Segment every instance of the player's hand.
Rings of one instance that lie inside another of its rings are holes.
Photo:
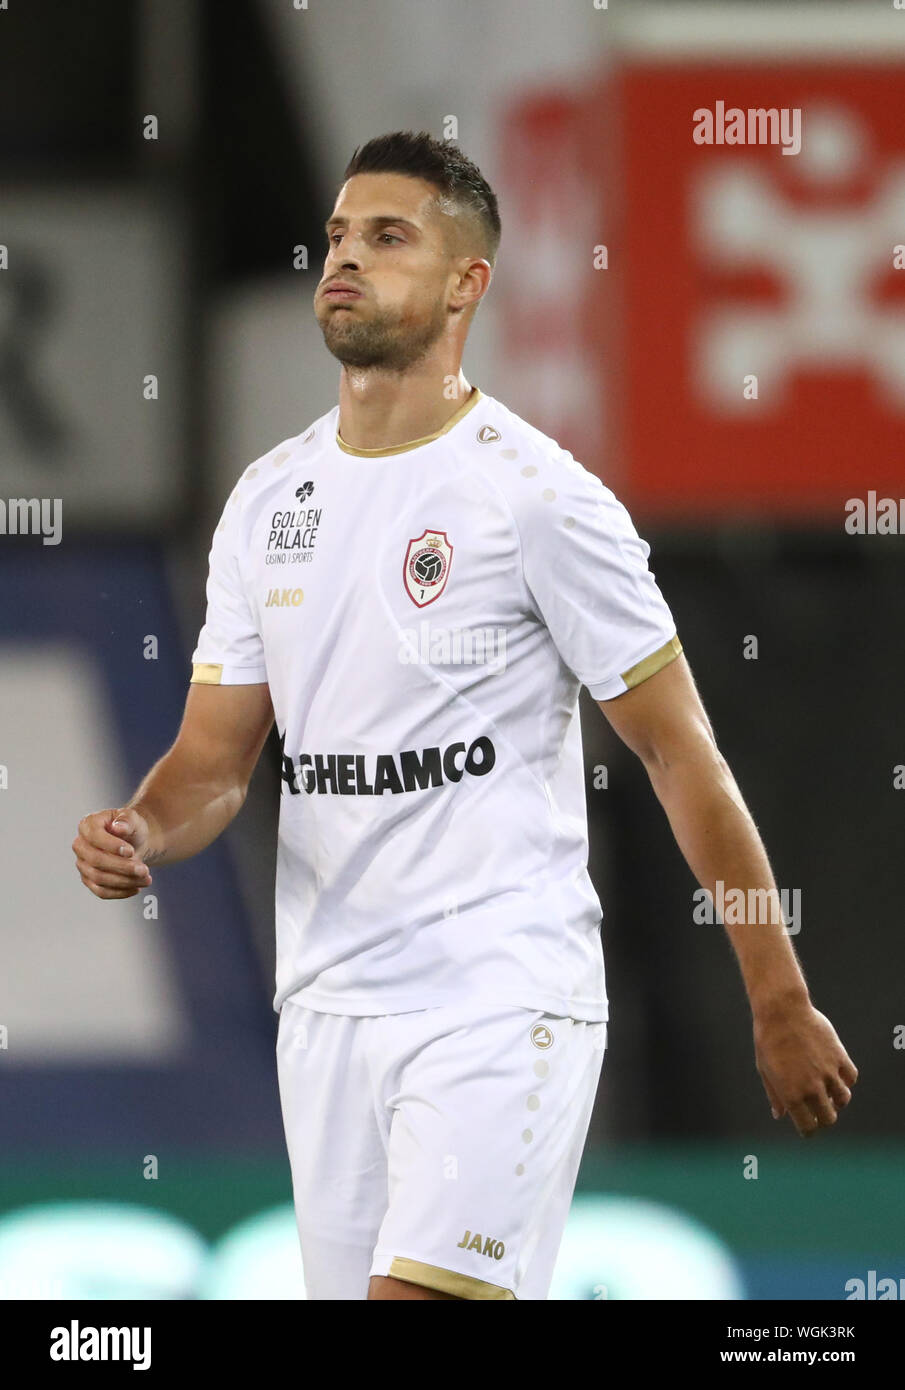
[[[77,836],[72,845],[82,883],[96,896],[103,899],[119,899],[133,897],[152,882],[149,870],[141,859],[149,844],[149,829],[146,821],[135,808],[109,809],[86,816],[79,824]]]
[[[771,1011],[766,1015],[754,1015],[755,1060],[776,1120],[788,1113],[801,1137],[808,1137],[821,1128],[835,1124],[839,1113],[851,1100],[851,1088],[857,1080],[858,1073],[829,1020],[808,1002]]]

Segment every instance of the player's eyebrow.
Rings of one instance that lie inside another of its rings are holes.
[[[421,229],[415,224],[403,217],[387,215],[376,215],[364,219],[367,225],[373,228],[389,225],[400,226],[420,235]],[[325,232],[329,235],[331,230],[348,224],[348,219],[341,216],[337,216],[329,218],[325,224]]]

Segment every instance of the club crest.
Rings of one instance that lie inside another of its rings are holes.
[[[425,530],[420,537],[409,541],[403,572],[405,586],[410,598],[420,608],[434,601],[443,592],[448,578],[453,552],[445,532],[436,530]]]

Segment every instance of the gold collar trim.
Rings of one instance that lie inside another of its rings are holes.
[[[369,449],[355,448],[344,442],[340,436],[338,427],[336,433],[336,444],[346,453],[363,457],[379,457],[397,454],[421,447],[435,440],[453,428],[482,398],[482,391],[475,385],[467,398],[440,429],[431,434],[404,444],[385,448]]]

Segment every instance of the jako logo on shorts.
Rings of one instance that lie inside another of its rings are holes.
[[[504,1243],[489,1236],[485,1238],[479,1233],[472,1234],[471,1230],[466,1230],[461,1241],[457,1243],[457,1248],[464,1248],[468,1250],[475,1250],[484,1255],[499,1260],[503,1257],[505,1250]]]

